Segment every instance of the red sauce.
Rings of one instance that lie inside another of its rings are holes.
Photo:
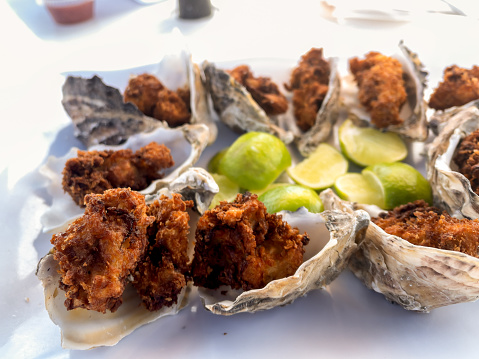
[[[88,0],[80,3],[68,4],[62,4],[46,3],[47,8],[56,22],[60,24],[72,24],[81,22],[89,19],[93,17],[93,4],[94,0]]]

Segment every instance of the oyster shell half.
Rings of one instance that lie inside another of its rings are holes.
[[[101,346],[112,346],[139,327],[162,317],[175,314],[186,305],[190,287],[185,287],[178,297],[177,304],[170,307],[166,307],[154,312],[150,312],[141,304],[141,300],[133,287],[128,285],[123,295],[123,303],[116,312],[101,313],[80,308],[68,311],[64,304],[65,296],[59,286],[60,277],[58,273],[59,265],[53,258],[53,254],[49,253],[40,260],[36,273],[44,287],[45,305],[52,321],[62,329],[62,347],[66,349],[78,349],[83,350]]]
[[[427,104],[424,98],[424,92],[426,88],[426,78],[428,74],[424,68],[416,53],[414,53],[404,45],[403,40],[398,44],[402,54],[392,56],[401,62],[405,76],[405,82],[407,97],[406,103],[401,107],[400,116],[405,121],[400,125],[391,125],[383,129],[385,130],[397,133],[409,139],[417,141],[425,141],[428,135],[427,118],[426,116]],[[345,76],[342,80],[342,96],[343,102],[349,113],[349,118],[354,121],[357,125],[366,126],[372,126],[369,113],[365,109],[360,103],[358,97],[358,88],[352,74]]]
[[[139,192],[145,194],[154,194],[161,188],[169,185],[197,161],[207,144],[209,137],[209,129],[201,123],[195,125],[186,125],[173,129],[160,127],[150,133],[139,133],[129,137],[127,141],[121,145],[115,146],[101,145],[93,146],[89,150],[103,150],[108,149],[115,150],[127,148],[134,150],[144,146],[153,141],[165,144],[170,150],[176,165],[165,171],[165,177],[152,182],[149,187]],[[62,172],[67,160],[77,155],[78,148],[72,148],[67,154],[59,158],[51,156],[47,161],[45,165],[40,168],[40,173],[49,180],[47,189],[52,198],[52,205],[43,215],[41,219],[44,231],[52,231],[62,226],[71,219],[83,213],[83,209],[76,204],[69,195],[64,193],[62,186]],[[208,199],[204,198],[200,209],[204,206]],[[215,183],[212,178],[205,183]],[[210,187],[214,189],[214,185],[207,185]]]
[[[414,245],[399,237],[388,234],[375,224],[370,222],[367,230],[365,239],[360,243],[357,251],[353,253],[349,261],[349,268],[368,288],[384,295],[387,300],[398,304],[409,311],[428,312],[432,309],[447,305],[477,300],[479,296],[479,259],[459,252]],[[369,209],[370,206],[363,206],[341,200],[335,196],[323,199],[323,203],[326,209],[340,208],[347,212],[360,208]],[[372,213],[373,217],[378,214]]]
[[[211,97],[215,111],[218,113],[221,121],[234,130],[238,132],[253,131],[266,132],[274,135],[281,139],[284,143],[288,144],[292,142],[294,137],[290,131],[286,131],[274,123],[265,112],[253,99],[251,95],[244,86],[239,83],[229,74],[225,71],[217,68],[214,64],[205,61],[202,66],[205,76],[206,87]]]
[[[462,107],[456,108],[452,111],[447,112],[448,116],[438,136],[428,145],[426,166],[427,172],[427,177],[431,184],[433,192],[434,203],[436,206],[445,210],[452,216],[459,218],[465,217],[472,219],[479,218],[479,197],[471,188],[469,180],[463,175],[455,170],[458,169],[452,161],[454,153],[462,138],[463,138],[479,128],[479,108],[471,103]],[[446,111],[441,115],[446,118]]]
[[[223,288],[216,290],[199,289],[199,293],[205,308],[215,314],[226,315],[231,315],[243,312],[251,313],[288,304],[312,290],[321,288],[327,285],[335,279],[347,265],[348,260],[364,237],[365,231],[369,223],[369,215],[363,211],[342,212],[335,210],[318,213],[310,213],[303,207],[295,212],[284,211],[280,213],[285,221],[291,225],[299,228],[301,233],[305,231],[310,235],[310,243],[305,247],[304,262],[292,276],[270,282],[264,288],[246,291],[234,291],[228,288],[227,301],[224,295],[219,294]]]
[[[89,148],[98,144],[117,145],[126,141],[131,135],[143,132],[150,132],[154,129],[168,127],[167,123],[144,115],[134,104],[123,102],[123,96],[119,89],[106,85],[99,76],[95,75],[89,79],[82,77],[68,76],[62,88],[63,94],[62,105],[72,120],[75,128],[75,136]],[[183,51],[178,55],[166,55],[158,65],[154,75],[163,80],[168,87],[174,89],[187,85],[191,91],[190,99],[191,115],[190,124],[205,124],[209,130],[209,144],[215,141],[217,134],[217,128],[209,112],[207,92],[204,87],[199,66],[192,61],[191,55]],[[129,80],[125,79],[125,86]]]
[[[285,123],[286,128],[294,134],[294,141],[298,149],[302,156],[306,157],[312,153],[320,143],[328,140],[334,126],[339,118],[340,102],[341,82],[338,69],[338,58],[327,58],[330,65],[330,75],[328,87],[328,91],[317,113],[314,125],[307,131],[303,132],[297,125],[294,116],[286,116]]]

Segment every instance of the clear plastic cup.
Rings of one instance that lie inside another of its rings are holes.
[[[43,0],[46,7],[55,21],[59,24],[73,24],[83,22],[88,20],[93,17],[94,0]]]

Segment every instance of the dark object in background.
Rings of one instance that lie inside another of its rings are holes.
[[[49,0],[45,0],[44,4],[57,24],[73,24],[83,22],[88,20],[92,18],[93,14],[94,0]]]
[[[179,17],[183,19],[197,19],[209,16],[211,15],[211,0],[179,0]]]

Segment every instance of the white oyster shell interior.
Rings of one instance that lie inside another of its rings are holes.
[[[175,129],[165,128],[159,128],[149,133],[142,133],[131,136],[125,143],[117,146],[98,145],[90,148],[90,150],[104,150],[108,149],[115,150],[129,148],[134,151],[153,141],[166,145],[171,151],[175,164],[172,168],[165,170],[165,177],[155,181],[140,193],[146,194],[152,194],[176,179],[192,165],[197,162],[208,142],[209,134],[208,128],[202,124],[186,125]],[[40,167],[40,173],[49,179],[48,191],[52,198],[52,203],[48,210],[44,213],[41,219],[44,232],[54,231],[60,228],[71,219],[83,214],[84,209],[77,205],[68,194],[64,193],[62,186],[62,172],[66,162],[69,158],[76,157],[78,149],[73,147],[66,155],[60,158],[50,157],[44,166]]]
[[[357,249],[357,243],[361,242],[369,222],[369,216],[363,211],[356,211],[352,213],[347,213],[336,211],[327,211],[318,214],[310,213],[304,207],[294,212],[281,211],[284,220],[292,226],[298,227],[301,233],[306,232],[310,235],[310,243],[305,247],[304,262],[292,276],[270,282],[264,288],[247,291],[233,291],[229,289],[226,297],[221,293],[223,288],[216,290],[199,289],[199,293],[206,309],[216,314],[225,315],[231,315],[243,312],[254,312],[288,304],[312,290],[324,287],[337,277],[346,266],[350,255]]]
[[[459,252],[414,245],[399,237],[388,234],[375,224],[370,222],[366,232],[366,236],[349,260],[349,269],[370,289],[382,294],[390,301],[398,304],[409,311],[428,312],[435,308],[458,303],[473,301],[479,299],[479,259]],[[336,196],[326,199],[322,198],[325,209],[334,208],[350,212],[357,206],[353,203],[341,200]],[[367,210],[371,210],[371,216],[377,216],[379,211],[375,206],[358,206]]]
[[[179,294],[177,304],[170,307],[166,307],[154,312],[150,312],[141,304],[141,300],[132,286],[127,285],[123,297],[123,302],[116,312],[101,313],[80,308],[68,311],[64,305],[65,297],[64,293],[59,287],[60,276],[57,272],[59,268],[58,264],[53,258],[53,254],[49,254],[40,261],[37,271],[37,275],[44,285],[45,305],[52,321],[61,328],[62,336],[62,347],[66,349],[76,349],[83,350],[101,346],[112,346],[139,327],[162,317],[175,314],[186,305],[188,287]]]

